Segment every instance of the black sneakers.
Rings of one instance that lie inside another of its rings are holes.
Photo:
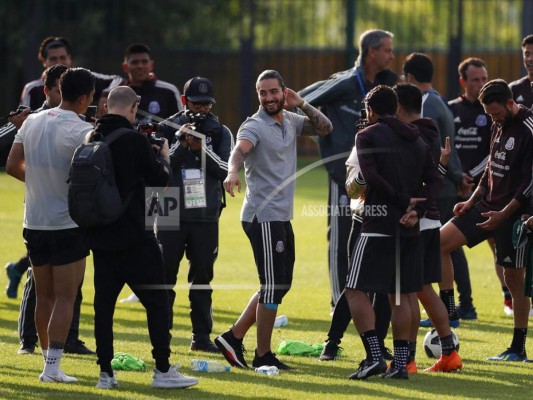
[[[385,379],[409,379],[408,373],[406,367],[397,368],[393,365],[391,365],[386,371],[385,373],[381,374],[381,377]]]
[[[201,341],[197,341],[193,340],[191,343],[190,347],[190,351],[200,351],[210,353],[220,353],[220,351],[218,347],[210,341],[203,342]]]
[[[388,348],[384,346],[380,346],[382,355],[385,361],[390,361],[394,360],[394,357],[392,352],[391,349]]]
[[[65,344],[64,349],[64,353],[78,354],[87,355],[91,355],[96,354],[95,352],[86,347],[84,342],[79,339],[75,339],[77,340],[70,341],[66,343]]]
[[[255,356],[252,363],[252,367],[257,368],[264,366],[276,366],[280,370],[288,370],[293,369],[282,362],[270,351],[266,353],[260,357],[258,355],[257,350],[255,350]]]
[[[337,342],[329,340],[324,347],[319,357],[320,362],[321,361],[331,361],[335,360],[337,356],[339,351],[341,348],[339,347]]]
[[[357,371],[350,375],[349,374],[349,379],[356,380],[362,380],[366,379],[371,376],[382,374],[387,370],[387,366],[386,362],[382,359],[378,361],[368,360],[370,359],[365,359],[361,361],[361,362]]]
[[[245,360],[243,355],[246,351],[243,344],[243,340],[235,338],[231,329],[214,339],[215,344],[222,353],[231,366],[239,368],[249,368]]]
[[[32,354],[35,352],[36,344],[34,343],[25,343],[23,342],[17,352],[17,354],[23,355],[28,354]]]

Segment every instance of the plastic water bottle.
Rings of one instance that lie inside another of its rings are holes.
[[[288,317],[285,315],[281,315],[275,318],[274,327],[283,327],[287,325],[288,323]]]
[[[267,375],[268,376],[275,376],[279,374],[279,369],[275,366],[262,366],[258,368],[255,368],[255,372]]]
[[[202,360],[192,359],[191,362],[191,370],[195,371],[206,372],[230,372],[230,366],[227,366],[217,361]]]

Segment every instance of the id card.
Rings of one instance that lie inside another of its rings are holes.
[[[184,206],[186,209],[206,207],[206,198],[203,174],[200,169],[183,169],[182,174],[184,198]]]

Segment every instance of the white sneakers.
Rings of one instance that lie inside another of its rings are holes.
[[[183,375],[177,372],[175,368],[171,366],[167,372],[163,373],[156,369],[154,371],[152,386],[154,388],[184,388],[196,385],[199,382],[196,378]]]
[[[120,303],[130,303],[139,302],[139,298],[134,294],[136,293],[132,293],[131,295],[127,297],[120,300]]]
[[[39,375],[39,381],[48,383],[52,382],[67,383],[77,382],[78,380],[74,377],[69,376],[65,374],[62,370],[59,370],[57,374],[45,374],[44,372]]]
[[[154,371],[152,386],[154,388],[184,388],[196,385],[198,381],[196,378],[183,375],[177,372],[175,368],[171,366],[167,372],[163,373],[156,369]],[[45,374],[44,372],[40,374],[39,379],[42,382],[47,382],[70,383],[79,381],[75,377],[67,376],[63,371],[59,370],[58,374]],[[114,376],[109,376],[109,374],[105,372],[101,372],[96,388],[105,389],[112,389],[116,388],[120,385]]]
[[[96,386],[96,388],[105,389],[110,389],[117,388],[119,385],[118,381],[116,380],[115,376],[110,377],[107,372],[102,372],[101,371],[99,380]]]

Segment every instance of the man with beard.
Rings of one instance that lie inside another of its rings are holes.
[[[236,146],[231,153],[228,165],[228,175],[224,182],[224,188],[233,198],[235,186],[240,193],[241,184],[238,171],[244,164],[247,187],[241,214],[243,228],[251,243],[261,286],[259,291],[253,295],[237,322],[227,331],[215,339],[215,343],[230,364],[240,368],[248,368],[244,355],[243,337],[255,323],[257,327],[257,346],[252,365],[255,369],[264,365],[275,366],[281,369],[290,369],[271,352],[271,337],[278,306],[291,287],[295,257],[294,235],[290,221],[293,217],[293,208],[296,166],[296,139],[298,135],[327,135],[333,129],[330,121],[319,111],[310,105],[295,92],[285,86],[283,79],[277,71],[265,70],[258,76],[256,86],[260,107],[258,112],[244,122],[239,129]],[[299,108],[306,116],[284,110],[284,106],[288,109]]]
[[[493,121],[491,128],[491,148],[488,162],[484,173],[476,189],[467,201],[458,203],[454,208],[455,217],[441,228],[441,267],[451,269],[450,253],[463,245],[473,247],[490,237],[494,237],[498,264],[503,266],[505,283],[512,295],[514,314],[514,327],[513,339],[510,347],[499,355],[487,359],[491,361],[526,361],[527,357],[525,349],[530,301],[524,294],[524,266],[520,264],[523,259],[513,247],[512,238],[513,225],[528,205],[531,194],[532,177],[533,131],[533,111],[515,103],[510,89],[505,81],[497,79],[486,83],[481,90],[479,97],[486,113],[490,115]]]
[[[516,103],[531,108],[533,104],[533,33],[523,38],[521,46],[522,47],[523,63],[527,73],[527,75],[518,80],[511,82],[509,85],[513,93],[513,98]]]

